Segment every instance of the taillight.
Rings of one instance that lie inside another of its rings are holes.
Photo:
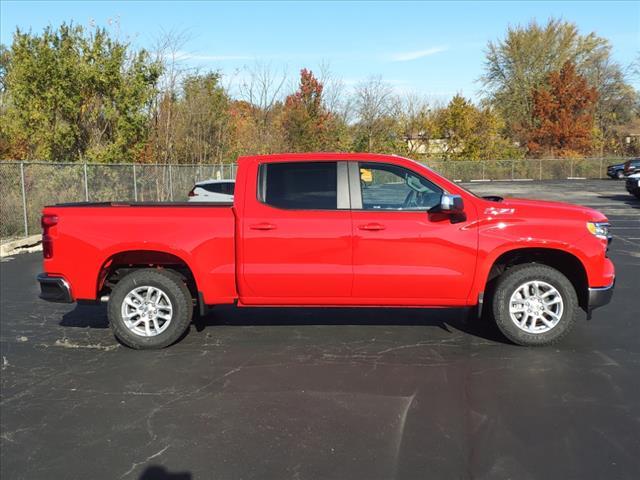
[[[46,214],[41,217],[41,224],[43,231],[42,241],[43,251],[43,255],[45,259],[49,259],[53,257],[53,239],[49,232],[51,227],[57,225],[58,221],[58,216],[56,215]]]
[[[192,188],[190,192],[188,194],[189,197],[193,197],[197,195],[195,192],[195,188],[196,187]]]
[[[46,214],[41,217],[41,224],[42,228],[46,231],[50,227],[55,226],[58,222],[58,215]]]

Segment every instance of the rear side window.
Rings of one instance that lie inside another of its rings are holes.
[[[278,208],[289,209],[322,210],[337,209],[337,162],[297,162],[293,163],[272,163],[260,165],[258,197],[262,202]]]

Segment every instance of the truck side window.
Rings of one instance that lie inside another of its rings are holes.
[[[289,209],[322,210],[337,209],[337,162],[302,162],[282,163],[278,162],[260,165],[258,198],[265,203],[278,208]]]
[[[373,162],[359,162],[359,168],[363,210],[427,210],[439,204],[443,190],[429,181],[408,169],[396,165]]]

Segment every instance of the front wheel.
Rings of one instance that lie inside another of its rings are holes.
[[[624,177],[624,171],[620,170],[619,169],[616,173],[616,178],[619,179],[623,179]]]
[[[117,283],[110,296],[108,306],[109,323],[114,334],[123,344],[135,349],[154,349],[163,348],[176,342],[185,332],[191,321],[193,310],[191,294],[180,276],[171,271],[156,269],[142,269],[130,273]]]
[[[497,282],[493,300],[493,312],[496,323],[503,334],[514,343],[525,346],[541,346],[556,343],[570,331],[574,324],[577,316],[578,302],[575,290],[570,281],[559,271],[545,265],[537,264],[524,264],[508,269]]]

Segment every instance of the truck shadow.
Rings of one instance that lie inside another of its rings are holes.
[[[632,207],[636,209],[640,209],[640,201],[630,194],[622,194],[604,195],[600,194],[598,198],[601,198],[621,202]]]
[[[89,328],[102,329],[109,328],[106,306],[101,304],[89,303],[76,303],[74,309],[64,314],[59,324],[65,327]]]
[[[74,309],[64,314],[60,322],[60,326],[65,327],[90,328],[109,328],[109,321],[107,318],[107,309],[105,305],[90,303],[76,303]]]
[[[240,308],[230,305],[212,307],[205,316],[194,315],[193,324],[197,333],[216,326],[302,326],[306,325],[323,326],[355,325],[370,326],[416,326],[435,327],[453,334],[453,330],[460,331],[473,336],[500,343],[509,343],[493,322],[478,318],[475,309],[465,308],[450,308],[432,309],[424,308],[334,307],[298,307]],[[104,329],[109,327],[105,305],[78,304],[74,309],[63,315],[59,325],[66,327]]]
[[[193,321],[196,331],[201,332],[207,328],[220,325],[231,326],[302,326],[306,325],[323,326],[358,326],[422,326],[439,328],[453,334],[452,329],[477,337],[500,343],[509,343],[507,339],[503,336],[494,323],[477,317],[476,310],[468,308],[393,308],[369,307],[298,307],[240,308],[233,306],[215,306],[204,317],[197,315]]]
[[[139,480],[192,480],[192,474],[189,472],[181,472],[173,473],[167,470],[165,467],[157,465],[153,465],[146,468],[139,478]]]

